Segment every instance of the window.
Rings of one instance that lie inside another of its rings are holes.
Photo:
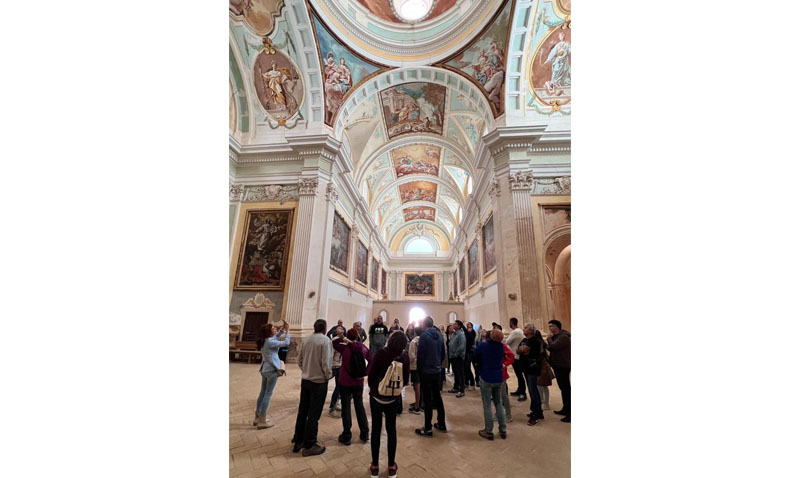
[[[406,253],[419,254],[433,254],[435,251],[432,244],[428,240],[421,238],[415,238],[411,240],[406,244],[405,251]]]
[[[392,0],[393,7],[398,17],[408,22],[414,22],[423,19],[430,11],[433,6],[433,0]]]
[[[415,326],[419,324],[426,316],[426,312],[421,307],[415,307],[410,310],[409,315],[409,322]]]

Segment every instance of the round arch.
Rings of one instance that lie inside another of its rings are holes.
[[[450,195],[454,195],[458,199],[459,205],[463,208],[466,202],[461,193],[449,182],[439,177],[425,174],[413,174],[409,175],[405,175],[399,178],[395,179],[388,183],[379,190],[373,193],[373,197],[379,197],[396,187],[404,184],[419,181],[431,182],[448,189]],[[377,200],[370,207],[370,214],[373,214],[378,204]]]
[[[411,228],[418,224],[421,224],[435,228],[441,233],[445,240],[448,250],[452,250],[452,240],[447,232],[441,224],[425,220],[416,220],[407,222],[390,234],[387,244],[390,248],[395,241],[398,235],[408,228]],[[444,244],[440,244],[441,247]],[[444,250],[444,247],[440,248]]]

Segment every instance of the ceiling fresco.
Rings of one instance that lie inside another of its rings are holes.
[[[388,135],[390,139],[402,134],[417,133],[430,133],[441,134],[445,118],[445,107],[446,87],[432,83],[408,83],[386,89],[380,92],[382,108]]]
[[[382,20],[394,23],[406,23],[396,12],[391,0],[356,0],[371,13]],[[433,5],[430,11],[419,21],[427,21],[432,20],[446,12],[456,4],[458,0],[432,0]]]
[[[229,12],[234,16],[243,18],[247,25],[259,36],[266,36],[272,34],[275,24],[275,18],[279,16],[284,6],[284,0],[229,0]]]
[[[404,208],[403,213],[404,219],[406,222],[419,219],[423,219],[433,221],[435,221],[436,217],[436,209],[432,207],[426,206],[416,206],[409,208]]]
[[[438,186],[436,183],[425,181],[415,181],[398,185],[398,190],[400,194],[400,199],[402,203],[414,201],[425,201],[436,202],[436,197]]]
[[[439,176],[439,168],[441,148],[434,146],[418,144],[403,146],[393,150],[391,153],[397,178],[410,174],[429,174],[435,176]]]

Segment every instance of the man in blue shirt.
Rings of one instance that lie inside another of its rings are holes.
[[[503,333],[499,330],[495,329],[491,331],[489,340],[480,343],[476,348],[474,353],[476,358],[481,364],[481,377],[480,386],[484,412],[485,428],[479,431],[480,436],[489,440],[493,440],[493,423],[491,407],[491,403],[494,402],[501,438],[506,439],[506,422],[505,411],[501,401],[501,390],[503,383],[502,367],[505,353],[503,345]]]
[[[424,415],[425,419],[424,427],[416,429],[415,433],[422,436],[432,437],[432,421],[433,407],[437,408],[437,422],[433,427],[442,432],[446,432],[445,412],[440,389],[440,376],[445,353],[444,343],[438,330],[434,328],[434,322],[432,317],[428,316],[423,321],[422,326],[424,330],[420,336],[417,351],[417,369],[420,379],[423,398],[425,405]]]

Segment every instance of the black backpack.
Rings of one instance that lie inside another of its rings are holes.
[[[351,351],[348,369],[347,371],[351,378],[361,378],[366,376],[367,372],[367,367],[365,357],[359,348],[351,347],[350,350]]]

